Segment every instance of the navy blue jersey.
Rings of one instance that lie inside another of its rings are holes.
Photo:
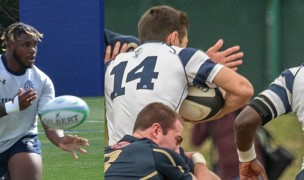
[[[104,163],[105,171],[105,179],[109,180],[112,179],[118,180],[121,179],[125,180],[136,179],[149,179],[153,180],[172,179],[192,179],[192,176],[189,170],[187,165],[180,155],[173,151],[166,148],[162,148],[149,139],[146,138],[138,139],[128,135],[125,135],[123,139],[116,144],[110,146],[105,149],[105,165]]]
[[[127,45],[127,52],[130,51],[134,50],[136,47],[140,45],[140,43],[139,39],[133,36],[129,36],[116,33],[113,32],[109,30],[105,29],[104,30],[104,34],[105,42],[104,40],[105,45],[104,48],[105,48],[109,45],[111,45],[113,50],[116,43],[117,42],[119,41],[121,43],[120,50],[122,46],[122,45],[126,43]]]

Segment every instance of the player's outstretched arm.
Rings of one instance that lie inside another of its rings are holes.
[[[64,135],[64,131],[62,130],[56,129],[58,130],[51,129],[46,126],[42,123],[43,127],[44,127],[45,133],[49,140],[55,145],[65,151],[69,152],[72,156],[74,159],[78,159],[78,157],[75,152],[77,151],[81,153],[86,154],[87,153],[85,149],[82,148],[82,146],[89,146],[89,143],[87,139],[79,137],[76,135]]]
[[[251,107],[247,106],[244,110],[242,110],[235,120],[234,129],[238,155],[240,163],[239,170],[241,180],[254,179],[258,179],[260,175],[264,179],[262,180],[267,180],[267,176],[263,166],[256,158],[255,148],[253,143],[256,132],[257,127],[261,125],[262,119],[260,115]]]
[[[206,53],[211,59],[214,62],[222,64],[229,68],[230,68],[235,71],[237,71],[237,67],[241,65],[243,61],[242,60],[243,56],[244,56],[243,52],[240,52],[240,46],[234,46],[227,49],[223,51],[220,51],[224,43],[225,42],[221,39],[220,39],[211,47],[206,51]]]

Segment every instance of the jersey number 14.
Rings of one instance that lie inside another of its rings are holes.
[[[111,94],[111,98],[112,100],[117,97],[125,94],[125,87],[122,87],[122,82],[124,74],[127,74],[126,81],[126,83],[137,79],[141,80],[137,83],[137,89],[146,89],[153,90],[154,86],[154,83],[152,83],[152,79],[157,79],[159,73],[154,71],[156,63],[157,57],[155,56],[149,56],[151,57],[146,57],[142,62],[130,71],[129,72],[125,72],[125,71],[128,61],[125,61],[120,63],[112,69],[111,74],[112,75],[114,75],[114,86],[113,91]]]

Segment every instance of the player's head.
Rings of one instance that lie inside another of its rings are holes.
[[[174,150],[179,146],[182,141],[183,126],[183,122],[181,118],[177,113],[167,106],[161,103],[155,102],[148,105],[141,110],[138,115],[134,127],[134,131],[135,135],[137,133],[146,135],[145,137],[149,138],[159,145],[159,146],[168,148]]]
[[[4,30],[4,31],[1,37],[3,47],[6,48],[9,42],[15,42],[21,39],[21,35],[23,34],[27,34],[33,37],[34,39],[34,40],[42,42],[41,41],[42,36],[43,38],[43,34],[39,33],[35,28],[27,24],[21,22],[17,22],[12,24]],[[7,49],[4,49],[4,50],[5,51]]]
[[[188,31],[189,23],[188,16],[184,12],[180,11],[168,6],[155,6],[146,11],[139,21],[138,25],[138,29],[139,37],[142,43],[146,41],[158,41],[165,42],[169,45],[174,45],[182,47],[186,47],[188,42]]]
[[[39,32],[33,27],[27,24],[26,24],[19,22],[18,23],[14,23],[10,25],[7,29],[5,29],[1,37],[2,42],[3,50],[6,51],[5,55],[12,57],[16,62],[22,69],[27,68],[31,68],[34,63],[37,51],[37,44],[39,40],[40,42],[43,36],[40,32]]]

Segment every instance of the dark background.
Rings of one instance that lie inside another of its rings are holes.
[[[222,0],[193,0],[189,1],[185,0],[174,1],[166,0],[147,0],[143,1],[137,0],[105,0],[105,27],[119,33],[137,36],[137,23],[143,13],[149,8],[156,5],[169,5],[175,8],[186,12],[190,18],[189,41],[188,46],[206,50],[216,42],[220,38],[224,39],[224,49],[234,45],[240,45],[242,50],[245,54],[244,59],[244,64],[240,67],[238,72],[248,78],[252,83],[257,93],[266,88],[273,79],[278,76],[281,71],[289,67],[301,65],[304,57],[303,47],[304,37],[304,10],[304,1],[298,0],[249,0],[245,1],[239,0],[232,0],[228,1]]]
[[[31,25],[44,35],[43,42],[38,44],[38,52],[36,60],[36,65],[52,79],[55,86],[56,96],[63,95],[73,95],[82,97],[97,96],[103,96],[104,93],[103,88],[104,83],[103,72],[103,45],[104,47],[103,38],[104,15],[103,8],[103,0],[91,0],[87,1],[79,0],[46,0],[42,1],[38,0],[25,1],[7,0],[0,0],[0,12],[1,31],[9,25],[14,22],[20,21]]]

